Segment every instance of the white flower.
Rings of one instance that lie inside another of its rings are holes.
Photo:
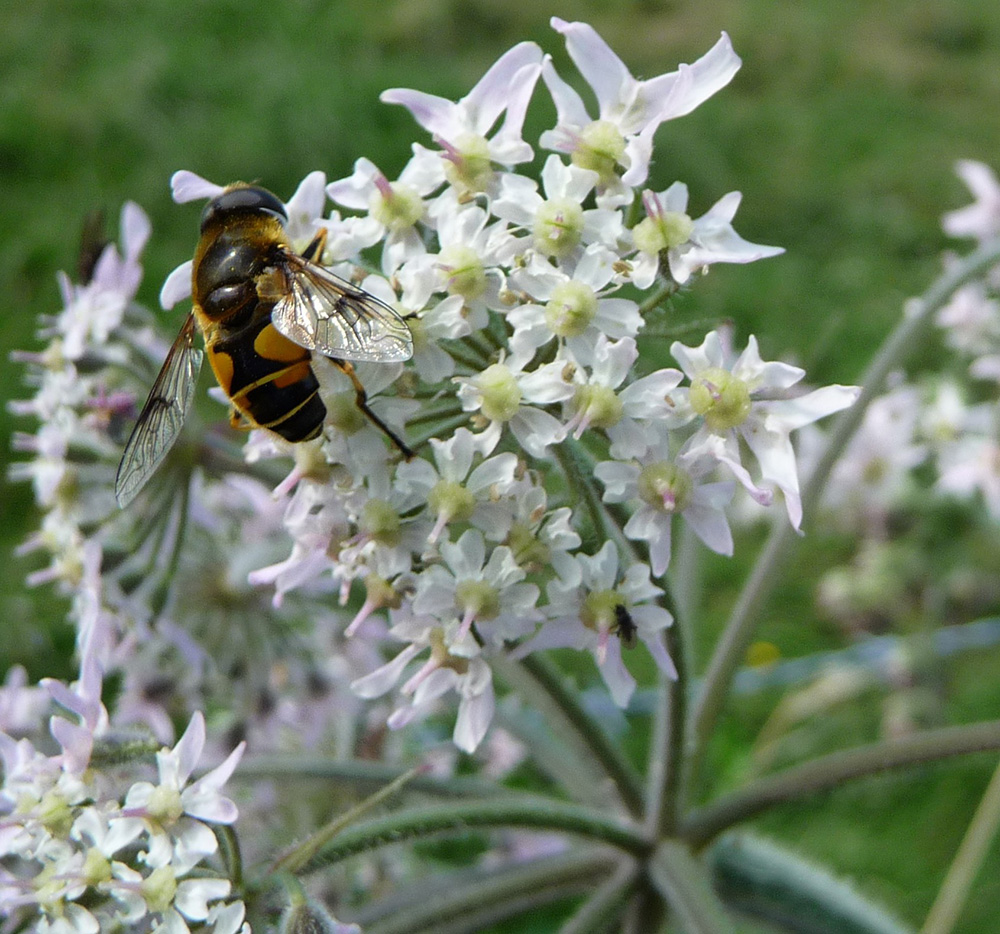
[[[570,154],[575,164],[598,172],[604,195],[600,202],[605,208],[631,201],[631,189],[646,181],[652,150],[653,134],[661,123],[687,114],[731,81],[741,63],[725,33],[711,50],[694,63],[646,81],[637,80],[593,28],[583,22],[570,23],[554,16],[550,24],[565,36],[568,53],[597,96],[599,116],[592,121],[579,95],[557,75],[548,59],[544,64],[542,73],[557,108],[558,122],[554,129],[541,134],[541,146]]]
[[[133,784],[125,797],[122,820],[141,820],[150,832],[151,840],[148,861],[152,865],[172,864],[178,874],[183,874],[217,849],[216,837],[204,822],[230,824],[236,820],[237,810],[233,802],[221,794],[221,789],[236,767],[245,749],[245,743],[240,743],[221,764],[190,785],[188,781],[201,755],[206,739],[204,716],[196,711],[184,734],[173,749],[157,753],[159,780],[157,785],[144,781]]]
[[[937,314],[935,321],[945,332],[945,339],[948,345],[964,353],[975,356],[993,351],[1000,345],[1000,303],[987,289],[986,283],[981,280],[969,283],[956,290],[949,301]]]
[[[439,625],[421,618],[404,615],[391,629],[392,636],[409,644],[390,662],[352,683],[351,688],[359,697],[372,698],[384,695],[392,689],[410,662],[426,649],[430,648],[430,656],[417,672],[409,678],[399,691],[407,701],[394,710],[386,722],[391,729],[398,729],[429,713],[441,696],[451,690],[459,694],[460,700],[453,740],[459,748],[471,753],[483,738],[491,720],[495,706],[491,669],[480,656],[480,649],[470,636],[461,641],[454,639],[454,625],[449,634]]]
[[[970,206],[944,214],[942,226],[946,234],[955,237],[972,237],[984,242],[1000,233],[1000,183],[992,169],[983,163],[971,160],[959,160],[956,164],[956,172],[965,183],[976,200]]]
[[[336,567],[334,543],[345,541],[350,533],[350,518],[345,504],[343,492],[330,482],[322,483],[305,478],[298,484],[285,512],[284,525],[293,541],[291,553],[284,561],[250,572],[247,579],[252,586],[275,585],[274,605],[280,607],[285,593],[308,584],[315,585],[323,573]]]
[[[444,151],[445,173],[451,183],[464,191],[488,191],[494,184],[493,162],[507,167],[532,159],[532,149],[520,136],[528,103],[540,70],[542,52],[535,43],[523,42],[506,52],[487,72],[467,96],[456,102],[415,90],[397,88],[384,91],[379,98],[384,102],[400,104],[406,107],[422,127],[430,132]],[[489,140],[486,135],[495,125],[502,113],[506,116],[499,130]]]
[[[681,452],[673,461],[665,457],[665,445],[651,447],[650,451],[636,462],[628,463],[612,461],[598,464],[593,472],[606,487],[604,499],[608,502],[636,502],[638,506],[622,530],[628,538],[649,542],[651,571],[657,576],[664,574],[669,564],[671,553],[671,527],[674,514],[682,515],[695,534],[713,551],[728,556],[733,554],[733,541],[724,509],[733,496],[734,484],[730,481],[707,481],[718,469],[719,462],[711,451],[696,446]]]
[[[583,204],[599,180],[598,173],[572,165],[566,165],[554,154],[547,159],[541,174],[545,197],[538,193],[537,182],[525,176],[508,174],[501,180],[499,194],[490,207],[494,215],[530,232],[531,236],[523,241],[541,255],[563,261],[579,255],[581,245],[600,242],[613,249],[623,234],[622,218],[618,211],[599,208],[583,208]]]
[[[482,434],[483,444],[493,449],[504,427],[508,427],[521,446],[533,457],[544,457],[547,446],[564,438],[564,430],[559,420],[536,406],[565,401],[575,393],[574,385],[566,379],[565,363],[557,360],[539,367],[528,374],[522,368],[527,361],[513,359],[493,364],[474,377],[453,379],[458,386],[457,394],[465,411],[481,413],[491,424]]]
[[[488,454],[492,446],[484,449],[478,445],[476,437],[468,429],[460,428],[446,441],[431,439],[430,443],[437,468],[421,458],[398,465],[395,482],[401,493],[426,502],[435,520],[426,541],[433,545],[451,522],[469,522],[481,528],[493,531],[498,538],[503,536],[511,520],[503,515],[512,511],[509,504],[498,503],[513,482],[518,457],[509,452],[485,459],[473,469],[475,454]]]
[[[644,191],[642,199],[647,216],[632,230],[633,241],[639,252],[633,263],[632,280],[637,287],[645,289],[651,286],[658,271],[660,257],[666,251],[670,274],[676,283],[683,284],[695,273],[706,269],[712,262],[747,263],[785,253],[783,248],[749,243],[736,233],[731,223],[742,197],[741,192],[731,192],[723,197],[699,219],[693,221],[687,213],[688,189],[682,182],[676,182],[663,192]]]
[[[867,524],[881,526],[889,510],[909,487],[912,469],[927,458],[928,446],[916,440],[922,406],[919,390],[905,384],[873,400],[866,410],[861,424],[835,465],[824,489],[823,500],[836,519],[841,520],[849,516],[857,516],[865,520]]]
[[[377,240],[384,240],[382,256],[382,271],[389,276],[408,260],[425,253],[427,249],[416,225],[425,217],[427,210],[424,199],[445,181],[439,158],[424,148],[414,145],[414,156],[403,170],[396,182],[392,182],[367,158],[356,160],[352,176],[327,184],[326,191],[331,200],[353,210],[366,211],[376,226]]]
[[[635,688],[635,680],[624,664],[621,647],[635,636],[644,643],[660,669],[671,678],[677,678],[676,669],[665,648],[662,631],[673,622],[670,612],[649,602],[664,592],[650,583],[649,566],[638,563],[630,565],[623,575],[619,573],[619,555],[613,542],[607,542],[598,553],[591,557],[579,554],[575,559],[579,567],[579,582],[567,587],[567,581],[554,580],[548,587],[548,619],[536,634],[513,653],[515,658],[522,658],[533,651],[558,647],[586,649],[592,652],[615,703],[622,708],[626,707]]]
[[[459,625],[453,636],[449,636],[449,644],[465,642],[474,623],[481,639],[499,646],[506,642],[523,636],[540,617],[535,607],[540,592],[535,584],[523,583],[526,573],[515,560],[510,548],[502,545],[493,547],[487,559],[486,543],[481,532],[470,528],[454,543],[442,543],[440,550],[445,565],[431,565],[418,576],[412,606],[414,615],[445,621],[458,617]]]
[[[717,459],[728,466],[751,495],[765,504],[769,499],[769,490],[758,487],[741,463],[736,439],[742,438],[757,458],[763,481],[781,488],[791,524],[797,531],[803,518],[795,456],[789,436],[791,431],[852,405],[860,390],[856,387],[828,386],[794,398],[784,398],[780,395],[801,380],[805,373],[800,368],[778,362],[764,363],[760,358],[755,337],[751,336],[743,353],[734,361],[726,360],[719,332],[709,332],[700,348],[692,348],[675,341],[670,351],[691,381],[690,388],[675,390],[679,409],[686,408],[705,419],[691,444],[692,448],[704,444],[710,445]]]
[[[512,286],[533,298],[534,302],[516,306],[508,311],[506,317],[514,328],[510,343],[513,359],[529,361],[538,349],[554,338],[565,344],[577,360],[586,365],[591,360],[595,344],[600,334],[615,339],[635,336],[643,323],[636,303],[628,299],[606,296],[615,274],[616,256],[600,244],[591,244],[582,254],[571,275],[537,256],[511,275]]]

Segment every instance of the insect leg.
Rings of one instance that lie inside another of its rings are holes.
[[[367,394],[355,371],[354,367],[350,362],[334,358],[329,358],[333,364],[350,379],[354,387],[356,396],[356,405],[365,415],[374,424],[391,440],[408,461],[416,455],[397,435],[367,404]]]
[[[318,264],[322,264],[322,256],[325,249],[328,231],[325,227],[320,229],[313,239],[301,254],[308,261]]]

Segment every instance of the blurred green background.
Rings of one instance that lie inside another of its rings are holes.
[[[98,0],[22,3],[3,0],[0,40],[0,279],[3,284],[2,348],[34,349],[37,316],[59,310],[55,271],[74,269],[82,217],[93,208],[104,208],[113,230],[123,200],[137,200],[154,225],[140,299],[153,306],[163,277],[193,251],[199,205],[174,206],[167,183],[173,170],[187,167],[215,181],[258,180],[286,198],[309,171],[323,169],[331,180],[348,174],[356,157],[368,155],[392,178],[407,161],[412,140],[427,141],[403,109],[378,103],[381,89],[411,86],[454,99],[464,95],[502,50],[530,38],[551,52],[562,74],[573,75],[549,15],[590,21],[639,77],[650,77],[701,56],[726,29],[745,64],[731,85],[688,117],[661,127],[650,184],[659,191],[678,178],[690,186],[692,214],[699,215],[728,190],[744,191],[736,228],[750,240],[787,247],[787,255],[748,267],[718,267],[679,303],[690,320],[734,319],[740,340],[758,333],[765,359],[780,356],[803,364],[815,382],[851,382],[899,316],[903,300],[924,290],[940,269],[940,215],[969,201],[952,168],[959,157],[1000,163],[1000,5],[994,0],[900,0],[892,4],[846,0],[651,0],[526,4],[513,0],[312,0],[175,3]],[[761,826],[831,864],[916,923],[924,915],[992,768],[987,756],[906,777],[869,782],[767,819]],[[0,605],[9,657],[24,661],[67,650],[72,634],[50,624],[62,606],[47,590],[26,591],[20,581],[38,562],[8,556],[38,521],[23,484],[0,495],[0,533],[8,572],[0,581]],[[959,721],[996,716],[1000,663],[987,657],[958,663],[950,671],[949,718]],[[777,640],[786,656],[838,643],[838,635],[814,620],[808,578],[800,590],[785,592],[772,616],[794,618]],[[1000,928],[1000,861],[995,852],[959,930],[971,934]],[[734,770],[774,696],[729,719],[720,755]],[[844,728],[855,741],[873,738],[875,716],[862,705]],[[529,140],[551,122],[552,110],[541,91],[529,117]],[[1,392],[6,400],[23,395],[20,366],[7,363]],[[33,428],[0,410],[0,449],[7,458],[12,430]],[[738,563],[712,565],[713,580],[735,579]],[[57,674],[42,661],[31,675]]]

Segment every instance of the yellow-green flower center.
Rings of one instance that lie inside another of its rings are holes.
[[[663,212],[652,216],[648,216],[639,222],[633,229],[633,240],[637,249],[648,254],[658,254],[664,250],[678,246],[688,241],[693,230],[693,222],[689,215],[679,212]]]
[[[112,878],[111,862],[95,847],[91,847],[87,851],[81,873],[87,885],[95,886]]]
[[[670,514],[683,511],[690,503],[694,488],[693,480],[686,471],[669,462],[661,461],[644,467],[640,474],[638,480],[639,495],[642,500],[659,511]]]
[[[455,594],[456,606],[463,615],[471,612],[476,619],[483,620],[495,619],[500,611],[499,593],[496,588],[484,581],[478,580],[462,580],[457,582]]]
[[[571,161],[577,166],[597,172],[600,177],[600,186],[606,186],[615,180],[617,166],[623,164],[626,146],[624,137],[616,126],[608,121],[599,120],[591,123],[582,131],[578,145],[571,155]]]
[[[458,137],[445,161],[445,174],[448,181],[458,189],[473,193],[485,191],[493,180],[494,174],[489,153],[489,146],[485,136],[468,133]]]
[[[521,403],[522,393],[511,370],[502,363],[488,366],[476,380],[476,385],[482,395],[482,403],[481,407],[483,415],[491,421],[508,422],[516,415]]]
[[[580,619],[584,626],[598,632],[610,632],[616,623],[616,607],[624,602],[622,596],[614,589],[603,590],[590,592],[581,604]]]
[[[537,211],[533,228],[533,236],[535,248],[544,255],[562,259],[568,257],[581,242],[584,224],[584,213],[581,205],[571,199],[561,198],[544,202]]]
[[[579,336],[587,330],[597,313],[598,299],[593,289],[587,284],[574,280],[569,280],[556,286],[553,290],[550,298],[545,307],[545,318],[547,326],[556,336],[563,337]]]
[[[450,293],[459,295],[468,301],[476,299],[483,295],[487,286],[486,272],[479,254],[471,247],[463,245],[454,245],[443,250],[439,259],[439,268],[445,273],[447,289]]]
[[[362,510],[359,524],[361,529],[377,542],[388,547],[393,547],[398,544],[400,538],[401,520],[398,511],[388,502],[381,499],[374,498],[367,501]]]
[[[176,789],[158,785],[151,794],[146,806],[147,814],[162,826],[169,826],[175,823],[184,813],[180,792]]]
[[[449,520],[466,521],[472,516],[475,508],[475,496],[463,486],[455,481],[441,480],[428,492],[428,505],[432,513],[439,516],[446,516]]]
[[[424,206],[418,192],[411,187],[397,182],[388,184],[389,194],[377,189],[370,199],[369,209],[371,216],[390,230],[399,232],[413,226],[423,216]]]
[[[543,569],[548,566],[551,555],[551,550],[548,545],[538,539],[531,527],[521,522],[515,521],[512,525],[505,542],[510,549],[516,562],[523,568],[530,572]]]
[[[334,394],[324,399],[327,409],[327,421],[336,428],[346,435],[353,435],[362,429],[366,423],[366,418],[357,405],[355,394],[343,392]]]
[[[174,871],[170,866],[164,866],[154,870],[141,884],[141,892],[149,911],[156,913],[163,913],[173,905],[177,890],[177,883]]]
[[[624,412],[624,405],[611,387],[600,385],[586,385],[578,387],[574,399],[574,404],[577,412],[585,412],[588,426],[603,429],[611,428],[620,421]]]
[[[64,836],[68,834],[74,819],[73,810],[65,796],[60,792],[53,790],[48,792],[36,803],[35,799],[26,796],[22,803],[22,807],[26,810],[34,810],[35,815],[42,825],[55,836]]]
[[[398,609],[402,603],[402,595],[384,578],[375,574],[365,575],[364,582],[366,594],[366,601],[376,606]]]
[[[695,412],[705,417],[706,423],[711,430],[722,431],[734,428],[742,424],[750,413],[752,404],[748,385],[728,371],[721,368],[712,367],[702,372],[692,382],[690,390],[690,402]]]

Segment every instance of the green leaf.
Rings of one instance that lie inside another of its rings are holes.
[[[771,842],[746,834],[731,834],[721,839],[708,853],[716,889],[725,903],[732,908],[798,934],[912,934],[912,930],[869,901],[848,883],[837,879],[824,869]]]

